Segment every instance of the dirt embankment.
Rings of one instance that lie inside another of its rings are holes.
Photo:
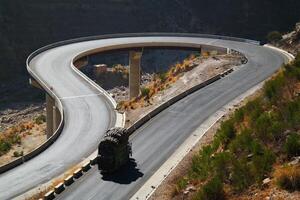
[[[229,69],[234,66],[240,65],[242,58],[240,55],[216,55],[218,56],[200,57],[194,57],[186,59],[182,64],[175,64],[180,68],[184,65],[188,65],[192,66],[188,70],[178,74],[175,76],[171,76],[169,72],[165,74],[163,84],[161,79],[154,74],[146,74],[142,76],[142,95],[136,99],[129,101],[128,98],[128,87],[121,87],[115,88],[109,91],[113,96],[120,106],[119,110],[126,113],[126,127],[128,127],[136,121],[163,103],[194,86],[199,84],[212,77]],[[147,91],[147,94],[143,94],[143,90]],[[189,64],[183,64],[187,62]],[[171,71],[175,69],[170,69]]]

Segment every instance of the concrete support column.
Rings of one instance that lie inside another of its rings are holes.
[[[130,51],[129,54],[129,68],[130,66],[129,73],[129,87],[130,99],[133,98],[137,97],[140,93],[140,80],[141,60],[142,52],[140,51]]]
[[[52,134],[56,131],[58,127],[61,120],[61,116],[59,111],[57,107],[55,106],[53,106],[53,127]]]
[[[53,107],[55,107],[55,102],[54,100],[50,95],[46,94],[46,122],[47,126],[46,131],[47,138],[51,137],[53,133],[53,126],[54,122],[53,121]]]
[[[87,56],[85,56],[79,59],[74,62],[74,66],[77,68],[81,68],[87,65],[88,65],[89,59],[89,57]]]

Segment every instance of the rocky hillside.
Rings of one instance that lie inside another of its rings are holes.
[[[1,83],[19,74],[22,78],[26,73],[24,66],[25,58],[35,49],[52,42],[76,37],[110,33],[137,32],[152,32],[156,31],[163,32],[185,32],[208,33],[238,36],[256,39],[264,39],[267,32],[271,30],[275,30],[284,31],[289,29],[300,17],[299,11],[300,7],[300,1],[296,0],[289,0],[285,1],[277,0],[246,0],[242,1],[238,0],[213,1],[195,0],[142,0],[138,1],[130,0],[87,0],[83,2],[79,0],[66,1],[66,0],[55,1],[45,0],[41,1],[35,0],[26,1],[18,0],[2,0],[0,3],[0,66],[1,70],[0,77]]]
[[[295,27],[295,29],[291,32],[282,36],[282,39],[276,44],[275,45],[288,51],[295,55],[297,55],[297,53],[300,53],[300,22],[298,22]]]

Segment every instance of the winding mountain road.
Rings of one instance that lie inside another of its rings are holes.
[[[131,138],[133,149],[133,161],[127,170],[111,177],[102,177],[96,167],[91,170],[59,196],[58,199],[114,199],[129,199],[141,186],[205,119],[210,116],[233,99],[272,75],[287,59],[285,55],[271,49],[245,42],[184,35],[172,36],[163,35],[108,38],[77,42],[51,48],[37,55],[30,61],[29,66],[45,85],[52,88],[57,97],[61,100],[65,117],[65,125],[60,137],[46,150],[36,157],[17,167],[0,175],[0,199],[10,199],[38,185],[46,182],[60,174],[85,158],[97,148],[98,143],[108,127],[113,126],[115,122],[115,114],[113,106],[105,96],[91,84],[80,77],[71,67],[71,63],[74,57],[83,52],[99,52],[109,50],[124,48],[154,46],[160,47],[165,46],[197,47],[203,44],[218,46],[237,50],[246,56],[249,62],[224,78],[188,96],[162,112],[136,131]]]

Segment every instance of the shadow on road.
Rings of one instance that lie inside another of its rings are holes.
[[[119,170],[112,174],[102,174],[102,179],[106,181],[110,181],[115,182],[121,184],[129,184],[132,182],[136,181],[136,180],[144,175],[143,173],[139,171],[140,170],[136,168],[137,165],[134,158],[133,160],[131,157],[130,161]]]

